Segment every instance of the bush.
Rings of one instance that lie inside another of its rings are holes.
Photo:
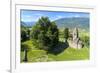
[[[89,47],[90,43],[90,39],[89,36],[85,36],[81,37],[81,39],[86,47]]]

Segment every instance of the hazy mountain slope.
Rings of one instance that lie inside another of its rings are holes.
[[[59,28],[66,28],[64,27],[73,28],[77,27],[80,28],[85,29],[89,29],[89,18],[84,18],[79,17],[75,18],[62,18],[54,21],[57,25]],[[21,20],[21,25],[23,25],[27,27],[31,27],[37,22],[22,22]]]
[[[80,28],[89,29],[89,18],[60,18],[62,19],[55,20],[55,21],[59,28],[67,27],[70,28],[79,27]]]

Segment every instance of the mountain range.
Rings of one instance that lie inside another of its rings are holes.
[[[59,29],[60,28],[66,28],[64,27],[73,28],[77,27],[80,28],[85,29],[89,29],[89,18],[81,17],[75,17],[73,18],[61,18],[54,21],[57,25]],[[31,27],[37,22],[22,22],[21,20],[21,25],[28,26],[26,27]]]
[[[21,25],[28,27],[32,27],[36,22],[25,22],[21,21]]]
[[[77,17],[79,18],[64,18],[56,20],[55,21],[55,22],[58,26],[60,28],[66,27],[71,28],[75,28],[75,27],[87,29],[89,28],[89,18],[83,18]]]

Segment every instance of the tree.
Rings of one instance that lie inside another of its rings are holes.
[[[48,50],[44,48],[46,47],[44,46],[47,46],[46,43],[47,45],[46,41],[46,37],[44,33],[43,32],[42,30],[38,36],[38,40],[39,48],[41,49]]]
[[[28,36],[27,31],[27,30],[23,28],[21,30],[21,41],[26,41],[28,39],[27,34]]]
[[[49,45],[51,48],[57,45],[59,40],[59,38],[58,33],[59,35],[58,29],[55,23],[53,21],[52,23],[49,27],[46,35],[48,35],[46,36],[50,39],[48,43],[49,43]]]
[[[36,39],[34,40],[38,41],[39,46],[37,46],[41,49],[48,50],[52,48],[53,47],[58,44],[59,38],[58,34],[59,34],[57,26],[55,23],[56,22],[51,22],[48,17],[41,17],[36,23],[36,25],[32,27],[31,35],[31,39]]]
[[[40,29],[39,28],[40,26],[36,23],[37,24],[33,26],[30,32],[30,39],[35,40],[39,39],[38,38],[39,32],[40,34]]]
[[[51,24],[51,23],[48,17],[42,17],[38,20],[37,24],[41,27],[38,28],[43,31],[44,31],[45,34],[46,32],[48,29],[48,28]]]
[[[21,25],[21,41],[23,42],[30,39],[30,32],[29,28],[23,25]]]
[[[29,41],[30,38],[30,28],[27,29],[27,34],[28,36],[27,37]]]
[[[89,47],[90,42],[89,38],[90,40],[89,36],[84,36],[84,35],[81,37],[80,38],[85,46],[88,47]]]
[[[66,43],[69,37],[69,29],[67,28],[64,29],[64,35],[65,41]]]

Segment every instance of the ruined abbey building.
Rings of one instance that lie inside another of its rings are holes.
[[[68,41],[69,43],[69,47],[77,49],[81,49],[83,46],[83,42],[80,40],[79,35],[78,28],[74,28],[74,30],[72,32],[72,36],[70,40]]]

